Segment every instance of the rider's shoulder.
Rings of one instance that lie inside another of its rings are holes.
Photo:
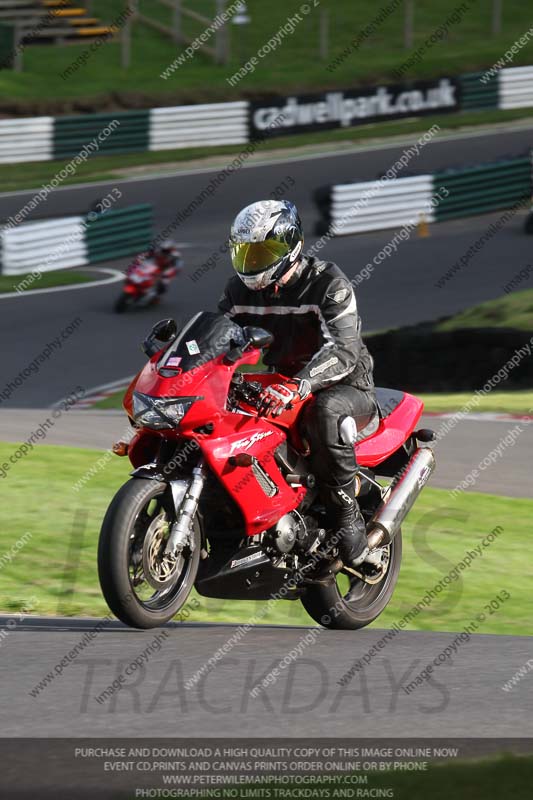
[[[337,264],[312,257],[308,257],[307,259],[309,275],[315,280],[327,282],[334,281],[350,283],[347,277]]]

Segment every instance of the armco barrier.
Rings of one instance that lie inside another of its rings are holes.
[[[149,149],[153,151],[170,149],[189,148],[200,146],[234,144],[243,144],[248,142],[248,102],[243,102],[213,104],[152,109],[150,117],[150,126]]]
[[[440,201],[435,214],[436,221],[479,214],[510,206],[514,203],[531,195],[532,187],[530,158],[529,156],[492,163],[436,173],[434,177],[435,192],[444,186],[448,191],[447,196]]]
[[[420,90],[413,89],[413,83],[395,87],[400,98],[405,94],[414,106],[406,114],[388,110],[376,117],[359,111],[358,99],[370,108],[376,103],[386,103],[388,95],[386,86],[327,92],[311,97],[299,105],[296,98],[279,97],[274,100],[262,97],[258,103],[245,101],[192,105],[134,111],[61,117],[57,118],[45,117],[30,119],[0,120],[0,163],[9,163],[72,158],[87,149],[91,155],[153,151],[247,143],[255,136],[294,135],[319,130],[363,124],[385,122],[398,117],[418,117],[423,113],[450,113],[494,108],[507,109],[533,107],[533,67],[513,67],[500,70],[483,82],[488,73],[479,72],[433,81],[449,85],[440,88],[446,97],[453,95],[455,106],[446,108],[437,105],[420,108]],[[284,124],[272,125],[280,109],[284,109]],[[256,113],[260,120],[254,128],[253,120]],[[347,119],[342,114],[351,109]],[[103,136],[111,125],[113,130]]]
[[[499,100],[499,79],[497,74],[493,76],[485,82],[480,81],[485,73],[479,72],[461,75],[459,79],[461,88],[462,104],[462,110],[466,111],[471,110],[497,109]]]
[[[459,169],[452,169],[429,175],[391,180],[324,187],[314,196],[322,219],[317,226],[317,234],[341,235],[390,228],[397,228],[423,218],[428,222],[475,215],[502,208],[507,208],[531,195],[533,190],[530,155],[527,156]],[[439,203],[431,204],[430,199],[438,195]]]
[[[331,203],[329,217],[329,229],[334,236],[399,226],[424,219],[433,221],[433,209],[431,203],[433,192],[433,182],[431,174],[413,177],[387,181],[379,181],[333,186],[331,192]]]
[[[0,232],[0,273],[6,275],[20,275],[35,271],[43,272],[81,266],[135,254],[146,249],[152,240],[153,220],[152,206],[143,204],[122,209],[107,211],[90,221],[85,216],[75,216],[19,225],[13,228],[6,228]]]
[[[512,109],[529,107],[533,106],[533,67],[518,67],[512,68],[502,69],[499,76],[499,108],[504,109]]]
[[[54,158],[53,146],[54,136],[54,119],[49,117],[0,120],[0,163],[17,163],[33,161],[48,161]]]
[[[54,159],[73,158],[86,147],[93,147],[92,154],[98,153],[102,155],[112,153],[138,152],[148,150],[150,119],[150,110],[141,111],[60,117],[54,120]]]
[[[87,248],[84,236],[84,222],[82,217],[70,217],[61,219],[23,224],[2,232],[2,259],[1,272],[6,275],[14,275],[25,274],[34,270],[43,272],[87,264]]]
[[[113,259],[143,251],[148,247],[152,238],[153,224],[153,207],[147,204],[143,204],[121,209],[108,211],[92,221],[87,223],[86,232],[86,239],[88,250],[89,264]]]

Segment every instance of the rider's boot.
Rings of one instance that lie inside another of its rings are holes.
[[[382,564],[382,555],[380,550],[369,550],[366,529],[366,524],[357,501],[359,482],[356,476],[352,481],[340,487],[326,487],[326,508],[332,532],[330,542],[334,540],[339,552],[339,558],[343,565],[352,568],[358,568],[364,562],[370,564],[380,571]],[[337,572],[341,568],[337,563]]]
[[[340,558],[345,566],[358,567],[365,559],[369,552],[368,548],[365,522],[356,499],[358,484],[357,477],[343,486],[325,486],[324,496],[328,521],[328,526],[332,532],[329,540],[330,544],[334,543],[338,549]]]

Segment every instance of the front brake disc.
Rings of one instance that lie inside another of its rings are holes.
[[[145,578],[152,587],[160,591],[173,584],[177,576],[181,571],[184,561],[182,555],[177,558],[173,555],[164,553],[170,528],[164,510],[150,524],[143,542],[142,555],[143,570]]]

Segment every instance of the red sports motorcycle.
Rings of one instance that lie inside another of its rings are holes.
[[[432,448],[418,445],[435,439],[432,430],[415,430],[424,403],[405,392],[377,389],[379,409],[375,415],[357,420],[359,432],[355,444],[360,471],[359,503],[367,524],[370,545],[381,557],[356,569],[328,570],[337,557],[334,534],[327,534],[325,514],[308,462],[308,446],[298,426],[299,417],[309,398],[274,419],[257,415],[262,387],[284,380],[278,373],[241,371],[242,366],[258,364],[262,349],[271,345],[272,335],[261,328],[238,326],[223,315],[202,311],[179,332],[173,319],[157,323],[143,345],[150,360],[128,388],[123,405],[136,431],[129,444],[118,442],[115,453],[128,456],[134,468],[131,479],[116,494],[102,524],[98,557],[100,584],[111,611],[126,624],[144,629],[159,626],[177,614],[194,586],[200,595],[219,598],[300,600],[312,618],[326,627],[352,629],[363,627],[378,617],[391,598],[400,569],[402,547],[400,526],[436,466]],[[376,476],[392,478],[387,487]]]
[[[155,304],[159,301],[159,281],[161,272],[154,259],[146,257],[140,257],[128,267],[122,290],[114,305],[115,313],[122,313],[132,307],[146,307]]]

